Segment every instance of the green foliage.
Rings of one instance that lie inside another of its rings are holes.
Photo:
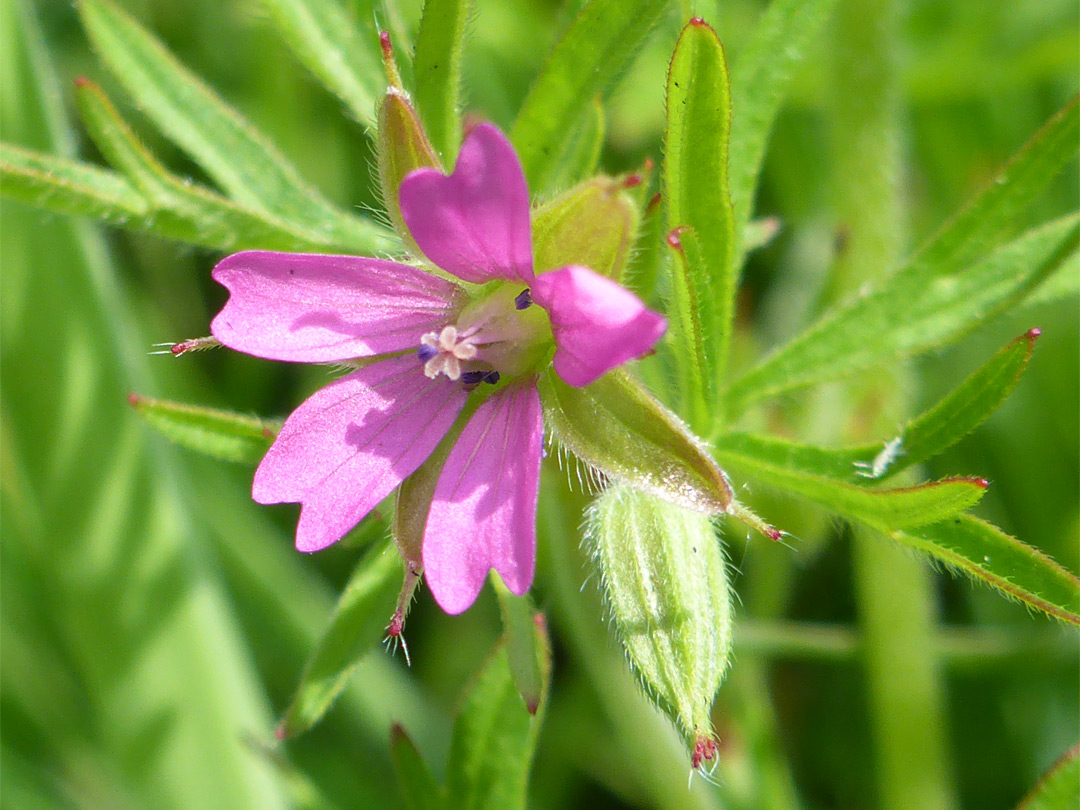
[[[671,348],[675,359],[687,358],[683,415],[699,435],[709,436],[720,423],[717,393],[725,374],[732,327],[736,279],[734,219],[728,185],[728,164],[731,105],[728,74],[723,50],[715,31],[700,19],[686,25],[676,45],[668,75],[663,189],[669,230],[688,229],[680,233],[673,265],[670,306],[676,328]]]
[[[417,38],[414,65],[416,103],[424,123],[424,127],[443,163],[448,166],[453,165],[461,139],[460,102],[461,74],[466,26],[472,5],[471,0],[426,0]]]
[[[128,400],[144,419],[166,437],[180,445],[222,460],[250,464],[258,462],[266,452],[280,428],[280,422],[259,419],[227,411],[148,398],[132,393]]]
[[[363,654],[375,648],[381,630],[389,621],[402,577],[402,563],[396,553],[384,543],[376,543],[359,562],[344,590],[317,648],[308,662],[295,694],[276,732],[279,738],[286,739],[307,730],[321,718],[345,687]]]
[[[1072,748],[1040,779],[1038,783],[1019,805],[1017,810],[1065,810],[1076,806],[1080,799],[1080,744]]]
[[[628,63],[666,7],[665,0],[590,0],[556,44],[518,112],[511,134],[533,193],[541,194],[551,189],[554,168],[574,130],[568,123],[582,116],[596,115],[589,105],[591,98],[605,91]]]

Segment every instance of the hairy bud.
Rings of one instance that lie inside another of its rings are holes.
[[[715,757],[717,751],[710,721],[711,703],[724,677],[730,656],[732,633],[731,595],[724,559],[714,524],[708,516],[666,502],[639,491],[618,485],[608,488],[590,508],[587,542],[599,567],[610,616],[637,675],[649,693],[691,741],[695,769]]]

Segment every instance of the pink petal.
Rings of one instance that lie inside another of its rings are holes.
[[[295,544],[300,551],[317,551],[337,541],[409,475],[419,467],[445,435],[468,398],[462,386],[441,377],[433,381],[423,375],[421,362],[412,355],[379,361],[339,379],[314,394],[292,413],[256,471],[252,497],[259,503],[301,502],[302,506]]]
[[[480,124],[473,129],[462,145],[453,174],[447,176],[434,169],[420,169],[409,174],[400,186],[400,205],[403,218],[418,246],[435,265],[469,282],[481,283],[497,278],[528,283],[533,275],[528,190],[521,166],[511,144],[499,130],[490,124]]]
[[[543,435],[541,407],[536,385],[530,383],[509,387],[491,396],[473,415],[452,450],[438,481],[426,526],[422,550],[425,573],[434,598],[441,608],[451,615],[463,612],[474,602],[491,567],[496,570],[512,593],[522,595],[530,588],[535,568],[535,525]]]
[[[214,268],[213,278],[231,291],[229,301],[210,326],[215,337],[230,348],[267,359],[301,362],[334,362],[418,347],[422,334],[435,330],[453,320],[462,303],[462,291],[454,284],[415,268],[393,262],[361,257],[249,251],[228,256]]]
[[[617,283],[581,266],[571,266],[541,274],[532,283],[532,299],[548,311],[556,345],[553,365],[560,377],[571,386],[586,386],[609,370],[648,352],[665,332],[667,323],[662,316],[651,310],[634,294]]]

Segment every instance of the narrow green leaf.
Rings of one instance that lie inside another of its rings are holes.
[[[679,392],[680,412],[697,434],[709,436],[715,424],[714,413],[718,404],[717,392],[719,379],[713,371],[716,367],[716,344],[706,336],[715,324],[710,307],[718,291],[712,288],[710,273],[697,231],[685,226],[673,231],[667,237],[667,244],[672,250],[673,261],[668,264],[671,272],[670,297],[671,333],[664,349],[670,357],[682,386]]]
[[[662,267],[665,258],[664,217],[661,202],[661,196],[658,192],[647,203],[628,271],[621,278],[615,279],[635,290],[647,304],[656,305],[660,303],[659,281]]]
[[[787,470],[831,478],[852,483],[873,484],[935,456],[968,434],[984,421],[1014,389],[1031,356],[1039,331],[1031,330],[1010,343],[933,407],[906,425],[898,435],[884,443],[834,449],[795,443],[783,439],[739,433],[724,434],[715,441],[719,451],[767,456]]]
[[[316,240],[348,245],[358,252],[373,252],[390,248],[394,242],[380,225],[344,214],[303,181],[296,169],[258,132],[167,51],[156,39],[108,0],[81,0],[78,6],[88,36],[104,63],[164,133],[195,159],[238,203],[280,218],[313,234]]]
[[[542,193],[545,189],[540,182],[565,152],[565,144],[574,128],[566,126],[599,94],[611,85],[646,39],[650,31],[667,7],[667,0],[591,0],[581,11],[556,45],[520,109],[511,134],[533,193]]]
[[[232,412],[144,397],[133,393],[129,397],[129,402],[148,423],[174,443],[222,460],[255,465],[263,457],[280,428],[280,421],[260,419]]]
[[[162,236],[225,251],[252,248],[302,251],[328,247],[325,242],[315,242],[265,214],[248,210],[209,190],[172,175],[138,139],[100,88],[89,80],[79,79],[76,83],[79,108],[90,135],[104,156],[118,170],[126,174],[150,205],[145,227]]]
[[[731,126],[730,161],[730,188],[737,236],[750,220],[764,155],[773,125],[796,69],[817,37],[835,4],[835,0],[773,0],[759,21],[750,40],[740,54],[733,68],[731,90],[733,114]],[[736,258],[735,267],[741,266],[741,256],[753,249],[749,235],[743,235],[741,253]]]
[[[878,290],[852,300],[780,349],[732,385],[727,396],[735,411],[762,398],[848,374],[883,361],[920,352],[952,338],[1019,300],[1070,257],[1078,242],[1080,218],[1074,215],[1038,227],[991,253],[987,258],[961,271],[939,275],[932,266],[917,261],[886,281]]]
[[[536,270],[542,272],[574,264],[586,266],[606,277],[617,279],[622,275],[636,236],[639,219],[637,209],[623,182],[614,178],[596,177],[581,184],[539,207],[532,213],[532,235]]]
[[[604,108],[600,98],[596,97],[585,108],[570,127],[559,157],[548,164],[548,171],[536,180],[536,188],[542,192],[558,190],[568,188],[594,175],[598,166],[604,142],[606,126]]]
[[[425,0],[415,49],[414,70],[416,103],[429,138],[446,165],[453,165],[461,140],[460,101],[461,69],[466,24],[473,4],[469,0]]]
[[[743,230],[742,249],[745,254],[769,245],[779,232],[781,227],[781,221],[776,217],[765,217],[747,223]]]
[[[373,124],[375,102],[382,89],[380,56],[378,34],[374,29],[374,17],[368,12],[360,22],[353,18],[338,0],[260,0],[260,5],[283,39],[313,75],[344,102],[356,120],[365,125]]]
[[[995,526],[970,515],[957,515],[949,519],[913,530],[887,533],[896,541],[929,554],[940,561],[994,587],[1005,594],[1064,622],[1080,626],[1080,579],[1042,552],[1003,532]]]
[[[535,716],[527,711],[513,683],[506,648],[501,642],[469,688],[454,726],[448,765],[448,793],[458,810],[523,810],[526,806],[527,786],[536,740],[543,714],[543,700]],[[547,678],[545,674],[545,695],[547,690]]]
[[[585,388],[574,388],[563,382],[551,370],[542,374],[539,381],[545,425],[562,446],[605,475],[665,500],[707,513],[725,512],[733,502],[732,491],[722,471],[677,418],[663,407],[625,370],[615,369]]]
[[[880,480],[931,458],[954,444],[984,422],[1011,393],[1028,364],[1040,331],[1033,329],[1012,341],[933,407],[909,423],[898,436],[892,449],[884,449],[878,444],[854,450],[862,477]],[[877,473],[873,459],[883,461],[882,452],[896,457]]]
[[[1016,810],[1073,810],[1080,805],[1080,744],[1074,746],[1061,757],[1039,780],[1018,806]]]
[[[149,203],[129,182],[116,173],[87,164],[45,154],[0,142],[0,191],[3,195],[32,205],[61,213],[87,216],[113,224],[131,227],[146,227],[144,220],[149,210]]]
[[[392,727],[390,744],[391,756],[401,793],[409,810],[440,810],[446,806],[445,790],[437,782],[414,744],[402,726],[396,724]]]
[[[322,717],[345,687],[360,658],[378,644],[385,626],[394,609],[403,571],[401,558],[388,543],[376,543],[361,559],[344,590],[326,630],[306,668],[290,705],[277,730],[278,737],[282,739],[294,736],[310,728]]]
[[[1031,309],[1063,300],[1075,299],[1080,296],[1080,254],[1075,253],[1048,275],[1045,281],[1023,300],[1021,306],[1025,309]]]
[[[668,229],[689,228],[673,268],[671,308],[676,322],[684,326],[675,332],[673,350],[676,357],[696,356],[693,385],[688,385],[683,415],[698,434],[708,436],[722,419],[717,391],[724,377],[731,335],[736,279],[734,263],[735,238],[733,214],[728,188],[728,153],[731,106],[728,75],[723,49],[714,30],[697,17],[684,28],[672,56],[667,85],[667,119],[663,180]]]
[[[802,448],[775,439],[762,441],[743,433],[737,443],[726,443],[717,448],[716,455],[722,463],[768,485],[794,492],[850,519],[858,520],[882,531],[925,525],[952,516],[975,504],[985,492],[987,484],[983,479],[956,478],[910,487],[891,489],[869,489],[826,477],[805,472],[791,463]]]
[[[492,575],[491,581],[499,602],[509,666],[514,683],[530,714],[536,713],[543,695],[550,655],[550,646],[544,616],[536,611],[529,595],[514,596],[498,576]]]

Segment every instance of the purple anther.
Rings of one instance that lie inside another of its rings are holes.
[[[417,351],[417,356],[421,362],[426,362],[430,360],[438,354],[438,347],[426,344],[422,344]]]
[[[462,373],[461,378],[462,384],[469,386],[476,385],[485,380],[487,372],[479,371],[470,371]]]
[[[500,372],[492,370],[488,372],[483,376],[482,381],[489,384],[493,385],[499,382],[500,376]]]
[[[515,306],[518,311],[523,310],[531,306],[533,302],[530,289],[526,287],[515,299]]]

